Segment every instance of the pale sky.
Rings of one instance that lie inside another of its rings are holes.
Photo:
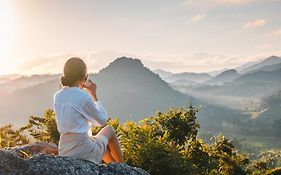
[[[95,72],[107,65],[117,57],[122,56],[131,56],[141,59],[146,66],[152,69],[162,68],[174,72],[206,72],[226,68],[234,67],[243,63],[274,55],[281,56],[281,0],[275,0],[0,0],[0,57],[1,65],[0,74],[20,73],[24,74],[45,73],[54,73],[61,72],[64,62],[71,56],[79,56],[85,59],[90,71]]]

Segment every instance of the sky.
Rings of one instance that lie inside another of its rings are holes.
[[[140,59],[146,66],[152,69],[161,68],[173,72],[206,72],[228,68],[232,68],[250,61],[254,61],[274,55],[281,56],[281,0],[117,0],[0,0],[0,60],[1,65],[0,74],[24,74],[57,73],[62,72],[64,62],[71,56],[78,56],[84,59],[88,66],[89,71],[96,72],[120,56],[127,56]]]

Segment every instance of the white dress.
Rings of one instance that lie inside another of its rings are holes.
[[[108,140],[105,136],[92,136],[91,127],[94,126],[101,126],[105,125],[108,118],[107,114],[102,105],[99,101],[93,101],[92,97],[85,91],[77,87],[64,87],[54,95],[54,107],[55,109],[57,126],[58,130],[61,134],[59,144],[59,155],[67,156],[80,159],[91,161],[97,164],[101,163],[103,154],[104,154],[107,148]]]

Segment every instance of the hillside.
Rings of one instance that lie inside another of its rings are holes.
[[[123,57],[117,59],[111,63],[105,68],[101,70],[97,75],[93,76],[94,81],[99,85],[98,93],[109,113],[115,116],[118,115],[122,120],[131,119],[135,121],[141,119],[145,116],[152,114],[158,110],[165,110],[173,106],[186,106],[188,103],[188,96],[182,94],[174,90],[156,74],[151,71],[142,64],[141,60]]]
[[[276,64],[262,67],[253,71],[254,72],[249,72],[252,73],[262,71],[276,71],[280,69],[281,69],[281,63],[277,64]]]
[[[194,73],[188,72],[185,72],[181,73],[175,74],[167,78],[166,79],[167,82],[172,83],[178,82],[179,84],[181,81],[192,82],[201,83],[206,81],[212,78],[212,76],[206,73]]]
[[[263,68],[261,67],[273,65],[281,63],[281,58],[276,56],[272,56],[270,57],[265,59],[260,62],[257,63],[245,68],[241,70],[240,69],[240,73],[244,74],[246,73],[253,72],[258,69]]]
[[[272,123],[273,123],[274,120],[278,120],[278,118],[281,122],[281,116],[280,112],[281,104],[281,90],[280,90],[278,91],[277,91],[272,94],[271,95],[264,98],[263,98],[262,102],[262,106],[260,110],[261,111],[258,119],[256,120],[260,120],[264,122],[266,121]]]
[[[236,79],[235,78],[235,82],[243,83],[247,82],[251,82],[260,83],[258,82],[266,83],[270,83],[281,82],[281,69],[279,69],[275,71],[262,71],[250,73],[245,74],[241,76]]]
[[[221,73],[215,77],[211,79],[206,82],[207,84],[216,85],[223,85],[224,83],[231,82],[236,78],[238,77],[238,74],[236,70],[234,69],[229,69],[231,70],[227,70]]]
[[[164,80],[167,78],[172,76],[174,74],[171,72],[160,69],[155,69],[157,70],[152,71],[157,74]]]
[[[54,75],[45,74],[47,75],[36,75],[24,76],[20,76],[16,78],[12,79],[9,80],[0,85],[0,90],[6,91],[8,92],[12,92],[17,89],[20,89],[33,86],[37,84],[39,84],[48,81],[56,79],[61,75],[56,74]]]

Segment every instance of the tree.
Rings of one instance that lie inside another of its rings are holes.
[[[157,116],[152,117],[153,122],[151,123],[158,125],[160,130],[163,133],[167,132],[169,135],[169,139],[181,145],[184,145],[186,141],[187,140],[191,139],[195,140],[197,136],[198,132],[199,125],[196,121],[196,114],[198,111],[198,109],[194,108],[191,103],[187,109],[181,108],[178,109],[174,108],[170,109],[168,112],[164,113],[159,112],[155,115]]]
[[[24,136],[20,130],[16,130],[12,129],[12,125],[7,125],[0,128],[0,146],[1,148],[6,147],[12,147],[22,145],[29,143],[29,141],[25,135]]]
[[[55,113],[53,110],[49,109],[45,111],[45,113],[43,117],[34,116],[30,116],[28,124],[20,129],[20,131],[24,131],[31,135],[35,141],[43,141],[52,142],[58,144],[60,136],[60,134],[58,130],[57,131],[57,127],[55,119]]]

